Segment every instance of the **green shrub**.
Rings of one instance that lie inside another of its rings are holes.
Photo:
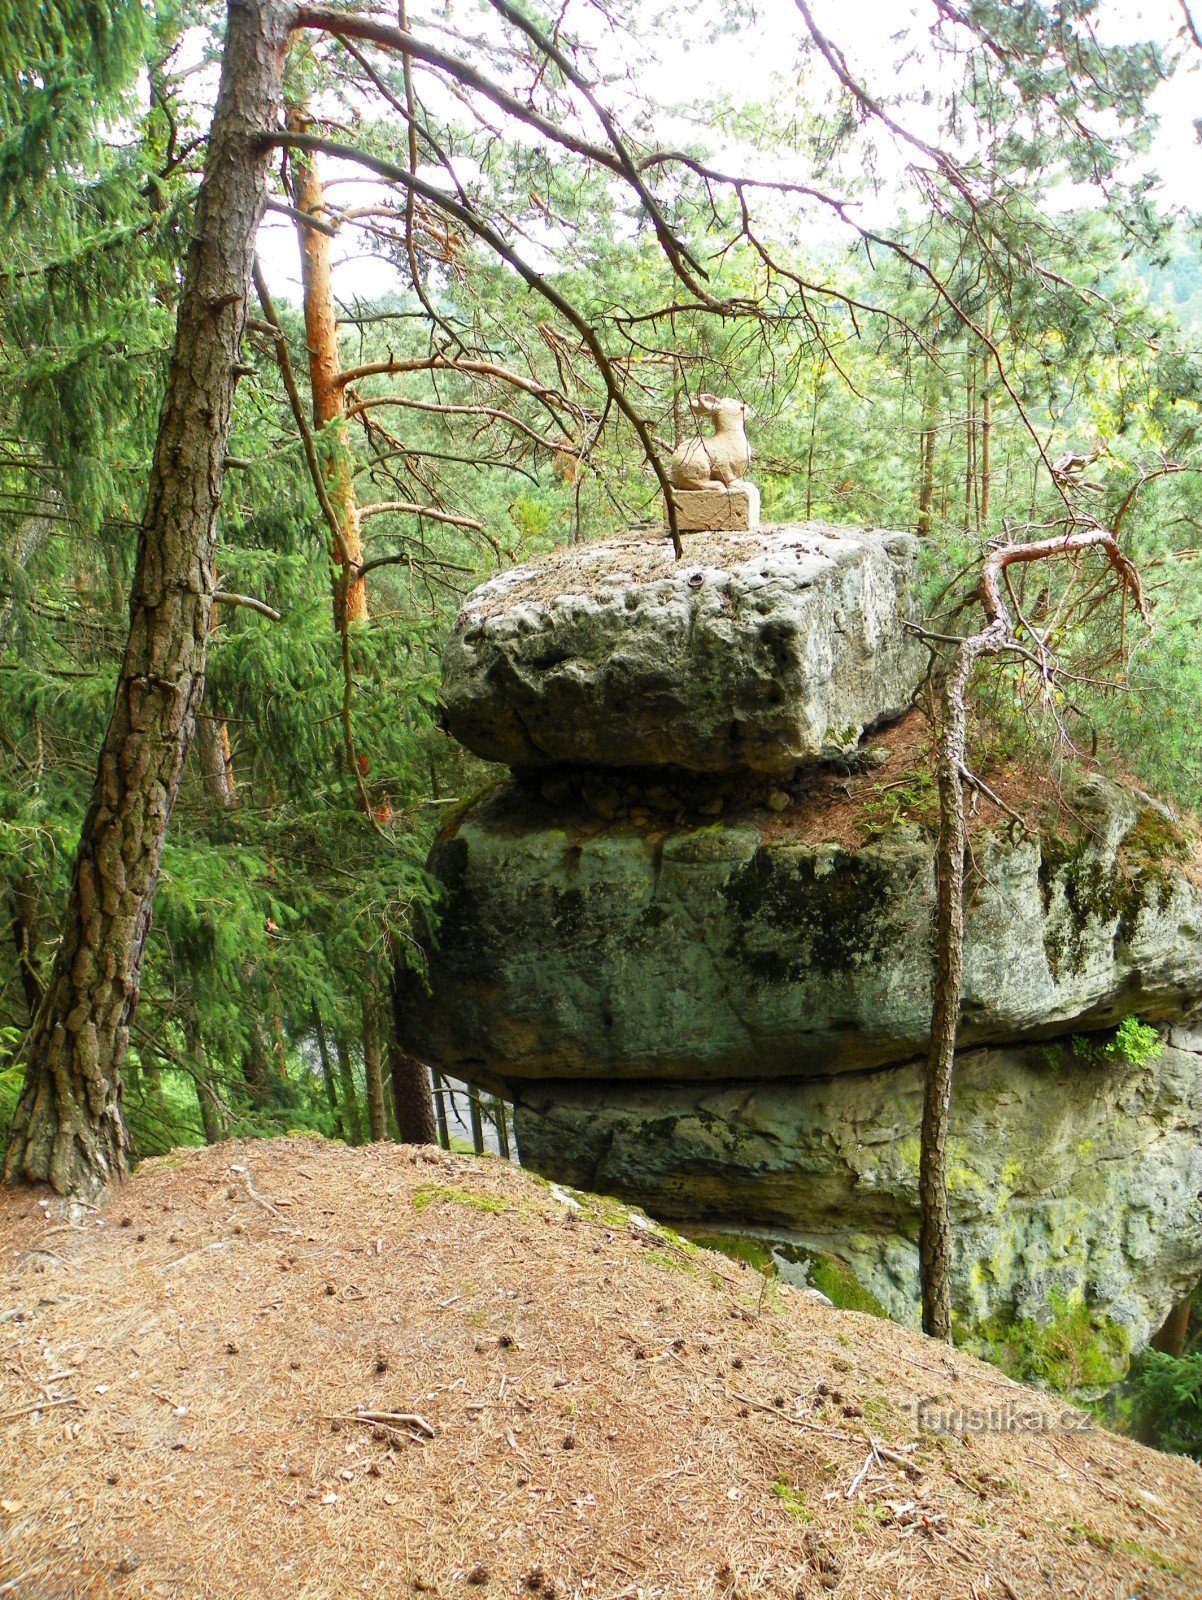
[[[1133,1363],[1129,1383],[1132,1430],[1141,1441],[1163,1450],[1186,1455],[1202,1462],[1202,1349],[1178,1358],[1149,1348]]]
[[[1101,1065],[1117,1062],[1140,1068],[1150,1066],[1159,1056],[1163,1048],[1163,1041],[1157,1029],[1132,1015],[1125,1018],[1110,1036],[1074,1036],[1070,1044],[1074,1056],[1093,1065]]]

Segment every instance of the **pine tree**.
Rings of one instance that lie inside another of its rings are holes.
[[[266,155],[254,135],[269,126],[281,104],[284,57],[295,10],[280,0],[232,0],[221,81],[179,316],[131,599],[129,637],[77,856],[62,936],[46,993],[22,1052],[27,1075],[10,1136],[5,1175],[49,1182],[61,1193],[91,1193],[126,1169],[127,1137],[121,1110],[121,1068],[137,1003],[141,966],[162,850],[203,685],[214,582],[214,540],[258,221],[265,201]]]

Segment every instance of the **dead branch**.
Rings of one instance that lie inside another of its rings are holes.
[[[646,423],[628,397],[593,325],[555,286],[523,260],[487,218],[403,168],[352,145],[310,134],[274,132],[258,135],[260,142],[270,147],[322,152],[363,166],[403,188],[409,188],[469,229],[572,325],[584,343],[605,386],[610,402],[625,416],[638,437],[647,461],[656,475],[665,504],[669,534],[677,560],[683,557],[676,506],[664,466]]]
[[[226,591],[217,591],[211,597],[213,603],[245,608],[260,614],[277,623],[283,620],[281,613],[266,603],[253,597]]]
[[[936,852],[936,969],[932,1023],[925,1078],[920,1160],[920,1270],[923,1328],[930,1336],[950,1342],[952,1239],[946,1187],[946,1150],[949,1128],[953,1065],[963,985],[964,945],[964,863],[967,842],[964,809],[964,784],[969,773],[967,756],[968,690],[974,668],[982,657],[1010,651],[1030,656],[1015,635],[1013,619],[1001,592],[1008,568],[1097,550],[1116,574],[1121,594],[1131,594],[1146,624],[1151,622],[1139,574],[1109,530],[1095,526],[1038,541],[995,546],[985,561],[977,593],[986,617],[986,628],[959,641],[941,689],[938,773],[939,825]],[[1054,666],[1047,656],[1038,662],[1042,673],[1054,674]]]
[[[484,523],[478,519],[446,512],[433,507],[413,502],[396,500],[370,503],[360,507],[360,519],[364,520],[370,516],[386,513],[407,514],[455,526],[463,527],[478,531],[484,527]]]

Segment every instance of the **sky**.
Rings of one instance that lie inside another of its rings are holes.
[[[753,20],[734,36],[703,37],[706,8],[694,6],[689,17],[694,36],[687,48],[645,54],[633,67],[600,31],[595,38],[598,59],[615,78],[605,98],[620,110],[624,67],[653,103],[669,106],[722,94],[738,105],[762,99],[780,73],[796,75],[797,50],[805,27],[792,0],[754,0]],[[883,93],[899,88],[932,89],[934,106],[939,100],[940,74],[952,71],[921,44],[933,10],[929,0],[810,0],[815,20],[870,88]],[[1162,178],[1161,201],[1168,207],[1198,207],[1202,197],[1202,150],[1194,123],[1202,114],[1202,51],[1182,51],[1183,66],[1157,93],[1153,104],[1160,123],[1148,160]],[[1182,19],[1178,0],[1101,0],[1097,26],[1104,43],[1125,44],[1145,37],[1168,43],[1179,35]],[[342,295],[369,297],[403,287],[393,267],[366,254],[363,242],[349,228],[335,244],[336,286]],[[299,298],[299,266],[293,224],[270,214],[260,233],[260,254],[274,293],[294,301]],[[346,204],[361,203],[370,191],[345,175],[330,197]],[[895,72],[896,34],[909,29],[916,49],[902,74]],[[453,0],[455,25],[471,28],[479,12],[470,0]],[[568,29],[588,26],[598,12],[576,4],[568,12]],[[901,174],[905,156],[884,148],[878,169],[888,179],[891,163]],[[434,23],[450,11],[452,0],[429,0]],[[909,108],[905,117],[921,132],[934,131],[920,127],[921,109]],[[720,153],[741,165],[737,149]],[[883,208],[893,204],[886,196],[875,203]],[[338,170],[330,167],[328,177],[338,179]]]

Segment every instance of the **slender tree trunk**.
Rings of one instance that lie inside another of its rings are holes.
[[[287,1044],[281,1014],[276,1010],[272,1016],[272,1032],[273,1050],[276,1072],[279,1079],[285,1083],[289,1082],[287,1051]]]
[[[224,62],[187,265],[130,601],[130,631],[89,807],[84,819],[59,948],[40,1012],[22,1053],[27,1071],[5,1162],[5,1178],[49,1181],[60,1193],[90,1194],[126,1173],[128,1139],[122,1112],[121,1068],[138,999],[141,966],[162,850],[204,681],[216,531],[256,231],[265,200],[267,153],[256,137],[275,122],[282,99],[283,64],[296,7],[288,0],[230,0]]]
[[[209,1065],[203,1043],[197,1018],[193,1015],[185,1023],[187,1047],[192,1058],[192,1079],[196,1092],[204,1136],[207,1144],[214,1144],[224,1139],[227,1133],[226,1110],[209,1076]]]
[[[927,381],[923,404],[923,414],[920,447],[919,507],[918,511],[917,532],[922,536],[930,535],[932,525],[932,507],[934,499],[937,434],[937,396],[934,378],[930,376]]]
[[[505,1101],[499,1097],[495,1097],[493,1102],[495,1115],[495,1122],[498,1138],[499,1153],[504,1160],[511,1159],[507,1114]]]
[[[974,659],[962,649],[942,691],[942,736],[938,770],[940,821],[936,863],[936,920],[937,960],[932,1027],[925,1082],[920,1158],[920,1268],[923,1330],[934,1338],[951,1341],[951,1291],[952,1243],[946,1184],[946,1151],[949,1132],[953,1066],[962,987],[964,915],[963,896],[965,829],[962,783],[966,737],[966,690]]]
[[[449,1126],[446,1111],[446,1092],[443,1080],[439,1073],[432,1071],[432,1096],[435,1107],[438,1143],[443,1150],[450,1150],[450,1141]]]
[[[982,527],[987,527],[991,511],[992,467],[992,393],[990,385],[990,372],[991,354],[986,350],[982,365],[981,427],[980,446],[980,519]]]
[[[213,1090],[207,1082],[198,1077],[193,1079],[196,1092],[205,1142],[210,1145],[221,1142],[225,1136],[225,1128]]]
[[[966,836],[963,790],[967,768],[968,688],[978,659],[1015,648],[1013,622],[1000,592],[1006,567],[1073,555],[1098,548],[1110,563],[1125,594],[1131,593],[1145,622],[1150,617],[1137,570],[1119,549],[1113,534],[1096,526],[1045,540],[995,548],[985,560],[979,592],[987,621],[986,628],[961,640],[942,686],[938,770],[939,826],[935,857],[936,912],[935,917],[936,963],[931,1031],[925,1078],[919,1180],[921,1216],[919,1248],[923,1330],[932,1337],[952,1341],[951,1298],[953,1247],[946,1184],[946,1164],[955,1048],[962,994],[964,959],[964,867]]]
[[[24,875],[13,878],[10,888],[13,909],[12,928],[21,987],[31,1026],[36,1016],[44,994],[41,976],[37,966],[38,928],[38,896],[36,886]]]
[[[210,700],[210,710],[199,709],[196,716],[196,756],[204,789],[209,798],[224,809],[232,809],[236,800],[236,793],[229,736],[225,721],[213,713]],[[219,625],[219,606],[213,605],[210,612],[209,634],[211,640]]]
[[[199,711],[196,720],[196,756],[205,793],[220,806],[227,809],[234,805],[232,762],[225,723],[208,712]]]
[[[372,1001],[364,1001],[362,1014],[363,1020],[362,1029],[370,1137],[373,1142],[388,1140],[388,1127],[381,1045],[381,1033],[378,1010]]]
[[[48,513],[36,514],[23,520],[18,526],[11,550],[10,560],[15,571],[24,571],[37,554],[53,537],[55,530],[55,519],[61,511],[62,501],[57,490],[52,487],[42,491],[53,509]],[[14,618],[17,614],[16,597],[11,589],[0,601],[0,648],[8,643],[13,629]]]
[[[324,467],[329,496],[341,533],[342,548],[333,553],[343,569],[334,597],[335,625],[363,622],[368,618],[366,581],[357,569],[363,560],[361,528],[354,483],[332,277],[330,234],[298,219],[297,233],[301,257],[303,298],[314,420],[326,443]],[[293,150],[291,160],[293,201],[297,212],[329,225],[317,155]],[[309,121],[303,108],[289,108],[288,123],[292,131],[305,132]]]
[[[426,1065],[403,1050],[399,1042],[400,1032],[398,1010],[401,1001],[394,983],[391,987],[391,1023],[388,1044],[394,1111],[397,1123],[399,1142],[407,1144],[435,1144],[439,1142],[430,1072]]]
[[[824,369],[817,374],[813,385],[806,471],[806,519],[809,520],[812,514],[813,498],[813,479],[816,448],[816,439],[820,397],[825,377]]]
[[[344,1120],[340,1112],[336,1084],[325,1029],[319,1012],[314,1006],[313,1019],[318,1046],[324,1086],[328,1105],[345,1139],[347,1131]]]
[[[974,509],[977,485],[976,453],[977,431],[976,402],[976,366],[972,351],[966,348],[965,377],[966,419],[966,441],[964,491],[964,532],[970,532],[974,525]]]
[[[272,1075],[271,1054],[264,1034],[257,996],[252,988],[249,992],[252,1009],[248,1042],[243,1054],[242,1066],[244,1079],[252,1101],[256,1107],[262,1108],[272,1103],[271,1079]]]
[[[338,1064],[344,1123],[349,1144],[356,1146],[363,1144],[363,1123],[355,1084],[349,1044],[344,1035],[337,1033],[335,1041]]]
[[[469,1086],[469,1118],[474,1154],[481,1155],[485,1153],[485,1144],[480,1106],[479,1091],[473,1086]]]

